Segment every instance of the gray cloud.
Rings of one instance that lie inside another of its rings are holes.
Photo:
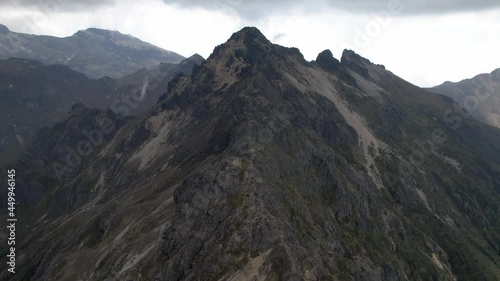
[[[55,13],[60,12],[75,11],[75,12],[84,10],[95,9],[96,7],[113,5],[119,3],[115,0],[10,0],[0,4],[0,6],[9,6],[21,8],[35,8],[47,13]]]
[[[274,42],[278,41],[278,40],[283,38],[287,35],[284,33],[279,33],[275,35],[274,36],[272,40]]]
[[[341,0],[291,0],[287,1],[269,0],[167,0],[163,0],[166,4],[189,8],[199,8],[211,10],[217,10],[236,13],[245,18],[259,18],[274,13],[287,12],[292,9],[297,8],[308,10],[320,10],[326,8],[338,9],[356,13],[372,13],[387,10],[390,5],[396,5],[399,3],[402,8],[401,15],[414,15],[437,14],[451,13],[469,11],[477,11],[496,8],[500,7],[500,0],[391,0],[353,0],[349,1]]]
[[[500,7],[500,0],[494,0],[378,0],[290,0],[286,1],[280,0],[163,0],[166,4],[186,8],[199,8],[226,12],[231,13],[235,13],[246,19],[254,19],[264,17],[273,13],[285,13],[294,8],[300,8],[310,12],[321,10],[328,8],[338,9],[356,13],[372,13],[387,10],[390,3],[395,1],[400,3],[403,9],[401,15],[414,15],[425,14],[448,13],[468,11],[476,11]],[[0,6],[11,5],[11,6],[37,8],[43,11],[53,12],[64,11],[79,11],[93,9],[103,6],[112,5],[119,5],[121,1],[115,0],[11,0],[0,3]]]

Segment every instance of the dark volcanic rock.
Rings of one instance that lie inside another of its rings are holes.
[[[317,55],[316,62],[323,68],[328,71],[337,72],[340,68],[340,63],[337,59],[333,57],[333,55],[330,50],[326,50]]]
[[[369,77],[369,73],[366,67],[367,64],[372,64],[369,60],[362,57],[351,50],[344,50],[342,54],[341,61],[342,65],[349,68],[353,70],[362,76],[362,77],[367,78]]]

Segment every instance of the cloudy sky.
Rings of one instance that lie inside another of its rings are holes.
[[[447,81],[456,81],[500,68],[500,0],[352,0],[348,1],[334,0],[292,0],[288,1],[260,0],[51,0],[3,0],[0,4],[0,23],[8,26],[12,31],[36,34],[45,34],[57,36],[69,36],[78,30],[94,27],[117,30],[185,56],[198,53],[207,58],[215,46],[226,41],[232,33],[247,25],[256,26],[273,42],[285,46],[298,47],[308,60],[313,60],[323,49],[330,49],[338,59],[344,48],[352,49],[376,63],[383,64],[394,73],[419,86],[432,86]]]

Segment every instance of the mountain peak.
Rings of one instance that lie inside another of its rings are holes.
[[[272,43],[255,27],[245,27],[237,32],[233,33],[231,37],[223,44],[216,47],[213,52],[207,60],[217,59],[219,61],[226,61],[228,65],[234,64],[234,60],[237,59],[244,64],[250,65],[258,61],[262,61],[262,58],[268,54],[272,47]]]
[[[497,69],[492,72],[491,71],[491,76],[494,81],[496,81],[500,82],[500,68],[498,69]]]
[[[342,64],[347,64],[355,62],[360,63],[372,64],[373,63],[369,60],[363,57],[352,50],[345,49],[342,54],[341,61]]]
[[[114,31],[105,29],[90,27],[89,29],[88,27],[85,31],[94,33],[99,34],[104,34],[115,33],[119,33],[118,31]]]
[[[201,64],[205,59],[200,55],[196,53],[196,54],[193,55],[183,60],[178,64],[181,66],[191,66],[188,68],[192,69],[193,66],[194,68],[194,65],[201,65]]]
[[[323,51],[319,54],[318,55],[315,62],[323,68],[330,71],[338,71],[340,66],[340,62],[335,58],[334,59],[332,52],[328,49]]]
[[[370,65],[374,65],[371,61],[354,52],[355,51],[345,49],[343,52],[341,59],[341,64],[351,69],[359,74],[365,78],[366,78],[370,77],[368,69]],[[385,68],[383,65],[377,65],[380,67]]]
[[[76,32],[73,36],[81,36],[89,38],[93,37],[110,39],[115,36],[126,36],[134,38],[136,38],[130,35],[127,35],[123,34],[120,32],[115,30],[111,30],[96,28],[91,27],[84,30],[80,30]]]
[[[259,41],[263,43],[270,43],[270,42],[261,32],[258,28],[254,27],[244,27],[239,31],[235,33],[231,36],[229,40],[231,41],[232,40],[237,41],[244,40],[244,42],[249,42],[253,40]]]
[[[10,32],[10,31],[7,26],[0,24],[0,34],[6,34]]]
[[[191,56],[184,60],[184,61],[189,60],[189,61],[193,61],[199,64],[205,60],[202,56],[197,53],[195,53],[195,54]]]

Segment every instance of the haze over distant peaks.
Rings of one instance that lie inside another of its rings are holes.
[[[5,59],[13,57],[37,60],[45,64],[63,64],[92,78],[99,78],[105,76],[116,78],[132,73],[143,67],[154,67],[163,62],[178,63],[185,58],[178,54],[142,41],[130,35],[126,35],[119,32],[95,28],[80,30],[71,36],[62,38],[50,36],[42,36],[11,32],[6,26],[0,25],[0,59]]]
[[[429,89],[430,91],[445,95],[451,98],[470,113],[473,118],[495,127],[500,128],[500,68],[490,73],[480,74],[472,78],[463,80],[455,83],[448,81],[438,86]]]

